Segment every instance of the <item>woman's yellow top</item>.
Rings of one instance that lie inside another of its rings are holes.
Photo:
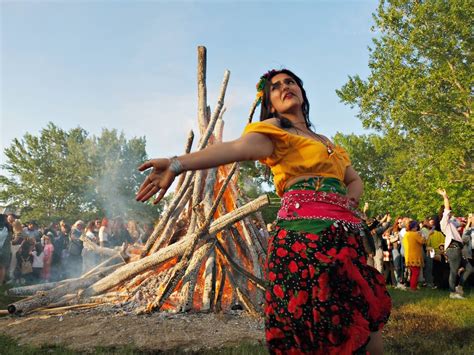
[[[405,262],[406,266],[415,266],[420,267],[424,266],[423,243],[423,238],[419,232],[415,231],[407,231],[403,237],[403,241],[402,241],[404,249],[405,258]]]
[[[341,146],[335,146],[330,155],[326,145],[314,139],[290,133],[270,123],[263,122],[252,123],[246,126],[243,135],[250,133],[258,133],[267,135],[272,141],[274,145],[274,150],[271,156],[259,161],[270,167],[273,175],[277,194],[282,197],[287,180],[292,178],[304,175],[319,176],[336,178],[343,181],[346,169],[351,163],[347,153]]]

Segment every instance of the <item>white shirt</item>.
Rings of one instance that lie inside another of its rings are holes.
[[[32,253],[33,257],[33,261],[32,266],[34,268],[43,268],[44,266],[44,254],[42,251],[38,256],[36,251],[35,249]]]
[[[101,226],[99,230],[99,241],[102,242],[107,242],[108,240],[108,234],[107,230],[105,226]]]
[[[441,230],[445,235],[445,248],[446,250],[449,246],[452,240],[458,241],[458,242],[462,243],[462,239],[459,233],[453,223],[449,220],[449,216],[451,212],[450,210],[444,209],[443,216],[440,222]]]

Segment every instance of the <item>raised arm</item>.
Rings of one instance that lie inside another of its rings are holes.
[[[443,197],[444,205],[445,210],[450,210],[450,208],[449,199],[445,189],[437,189],[437,193]]]
[[[440,221],[440,225],[442,232],[446,234],[446,230],[449,219],[449,212],[451,208],[450,207],[449,199],[445,189],[437,189],[437,193],[443,197],[444,205],[444,210],[443,215]]]
[[[245,135],[236,140],[212,145],[200,151],[184,155],[177,157],[177,163],[182,167],[182,171],[207,169],[235,162],[261,159],[271,155],[274,148],[272,141],[265,134],[251,132]],[[146,162],[139,167],[140,172],[152,168],[152,170],[141,186],[136,197],[137,201],[145,202],[158,192],[158,196],[154,201],[155,205],[162,199],[178,173],[170,168],[171,160],[164,157],[164,159],[153,159]]]

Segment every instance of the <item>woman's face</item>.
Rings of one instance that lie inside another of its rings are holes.
[[[281,114],[289,112],[293,112],[296,110],[302,110],[303,100],[303,95],[301,90],[294,78],[285,73],[276,74],[271,80],[270,85],[270,94],[271,112],[273,113],[277,112]]]

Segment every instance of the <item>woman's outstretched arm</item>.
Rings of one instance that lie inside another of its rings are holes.
[[[235,162],[261,159],[270,156],[274,148],[272,141],[266,135],[258,133],[249,133],[236,140],[212,145],[200,151],[180,156],[177,159],[185,171],[207,169]],[[137,201],[145,202],[153,196],[158,193],[158,195],[154,202],[156,204],[162,199],[176,176],[176,173],[170,169],[170,159],[165,158],[163,159],[153,159],[146,162],[139,167],[140,172],[152,168],[152,170],[141,186],[136,197]]]

